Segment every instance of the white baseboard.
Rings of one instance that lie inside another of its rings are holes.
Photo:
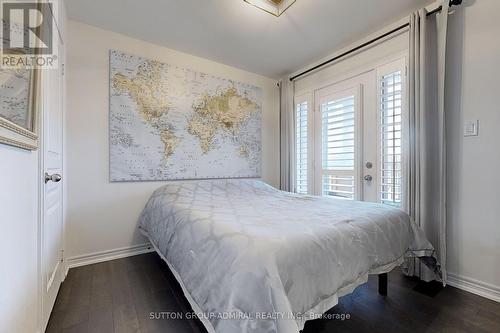
[[[470,278],[451,273],[448,273],[448,284],[452,286],[474,294],[490,299],[497,302],[500,302],[500,287],[480,281]]]
[[[152,252],[154,252],[154,249],[149,242],[144,244],[104,251],[68,258],[67,261],[65,275],[70,268],[72,268],[98,263],[118,259],[132,256]]]

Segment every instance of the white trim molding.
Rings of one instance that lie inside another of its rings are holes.
[[[155,251],[150,243],[143,243],[145,244],[136,245],[128,247],[124,247],[116,249],[97,252],[92,253],[84,255],[72,257],[67,259],[66,268],[67,266],[66,274],[68,269],[83,266],[98,263],[113,260],[128,257]]]
[[[448,272],[448,279],[447,283],[452,286],[471,293],[490,299],[497,302],[500,302],[500,287],[467,277],[462,276],[452,273]]]

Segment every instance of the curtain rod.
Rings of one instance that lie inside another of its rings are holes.
[[[294,76],[290,78],[290,81],[293,81],[300,77],[305,75],[322,67],[342,58],[376,42],[401,30],[406,28],[410,26],[409,22],[408,22],[392,30],[377,37],[358,46],[328,60],[321,63]],[[427,13],[426,15],[429,16],[433,15],[442,11],[442,6],[440,6],[435,9]],[[462,0],[450,0],[449,7],[461,5]]]

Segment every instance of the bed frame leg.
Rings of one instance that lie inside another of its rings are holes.
[[[383,273],[378,275],[378,293],[383,296],[387,296],[388,277],[387,273]]]

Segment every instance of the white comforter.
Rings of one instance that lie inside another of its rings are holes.
[[[195,312],[203,312],[202,321],[209,332],[229,333],[242,332],[297,332],[303,328],[305,321],[323,313],[335,305],[340,297],[366,281],[368,274],[387,272],[403,262],[404,256],[426,257],[426,262],[436,264],[433,247],[404,212],[386,205],[300,195],[283,192],[256,180],[216,180],[172,183],[155,191],[140,217],[139,226],[174,272]]]

